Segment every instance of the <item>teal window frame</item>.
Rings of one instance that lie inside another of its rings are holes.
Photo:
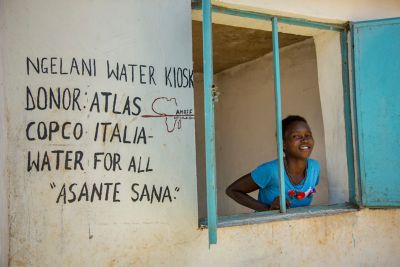
[[[357,206],[354,161],[351,104],[348,58],[348,35],[349,29],[348,25],[333,24],[310,21],[302,19],[271,15],[260,13],[213,6],[209,0],[192,1],[192,8],[203,11],[203,65],[204,93],[205,125],[206,160],[207,215],[206,221],[200,223],[200,228],[208,228],[209,244],[217,244],[217,228],[220,227],[286,219],[295,217],[296,218],[326,215],[338,212],[355,211]],[[218,222],[217,208],[216,185],[215,132],[213,90],[212,34],[212,13],[218,13],[260,20],[269,20],[272,24],[275,102],[277,137],[277,150],[279,165],[280,187],[280,212],[284,216],[271,216],[267,219],[263,218],[265,214],[278,214],[274,211],[255,214],[242,214],[221,218]],[[284,169],[283,162],[283,149],[281,121],[281,106],[278,25],[278,23],[293,25],[338,32],[340,33],[340,42],[342,61],[342,75],[345,129],[346,133],[346,148],[348,172],[349,196],[349,203],[331,206],[315,207],[302,209],[286,210],[283,176]]]

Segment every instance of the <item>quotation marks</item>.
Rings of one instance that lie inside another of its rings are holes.
[[[175,187],[175,192],[179,192],[180,188],[179,187]],[[173,198],[176,199],[176,197]]]
[[[50,185],[51,189],[54,189],[56,186],[57,185],[53,182],[51,182]]]

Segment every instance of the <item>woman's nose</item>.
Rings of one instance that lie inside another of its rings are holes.
[[[308,143],[308,142],[310,139],[311,138],[305,136],[301,138],[301,143]]]

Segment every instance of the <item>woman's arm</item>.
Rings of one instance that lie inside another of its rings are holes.
[[[259,189],[258,185],[254,181],[249,173],[240,178],[230,185],[226,190],[226,194],[234,200],[240,204],[257,211],[265,211],[270,209],[270,207],[258,201],[252,197],[247,194]]]

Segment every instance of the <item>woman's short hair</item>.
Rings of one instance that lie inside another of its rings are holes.
[[[282,135],[284,139],[286,131],[291,124],[295,122],[303,122],[307,124],[308,124],[306,120],[302,117],[298,115],[290,115],[288,116],[282,120]]]

